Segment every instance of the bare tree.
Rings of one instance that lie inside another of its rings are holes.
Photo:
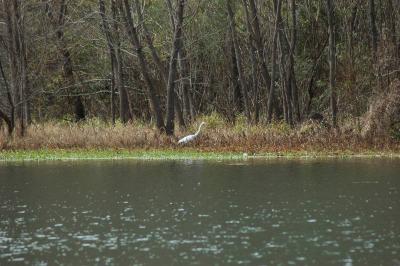
[[[290,63],[291,65],[290,56],[290,45],[286,35],[284,22],[281,13],[281,9],[277,9],[278,13],[277,12],[279,36],[280,59],[280,63],[279,67],[281,79],[282,87],[282,103],[284,114],[285,120],[288,124],[293,125],[293,110],[292,87],[293,83],[292,82],[292,77],[293,79]],[[277,6],[277,2],[275,0],[275,6]]]
[[[295,0],[291,0],[291,4],[292,26],[292,34],[290,48],[290,54],[289,61],[291,89],[292,96],[291,94],[293,108],[294,118],[298,123],[300,120],[300,110],[298,98],[298,92],[297,88],[295,71],[294,67],[295,63],[294,56],[296,47],[297,35],[297,31],[296,27],[297,22],[296,11],[296,2]]]
[[[102,28],[106,38],[109,50],[111,65],[112,74],[111,95],[112,117],[113,124],[115,121],[115,113],[114,100],[115,90],[119,91],[120,120],[124,123],[133,118],[132,117],[129,106],[128,92],[124,86],[123,80],[121,58],[119,35],[119,30],[117,22],[117,10],[115,0],[111,0],[112,24],[112,31],[110,25],[109,20],[106,15],[104,0],[99,0],[99,10],[102,20]]]
[[[64,77],[67,81],[69,87],[80,87],[76,85],[76,79],[74,71],[74,67],[71,55],[64,37],[65,19],[67,12],[67,4],[66,0],[58,0],[53,3],[56,7],[58,4],[58,9],[56,9],[56,14],[53,14],[52,8],[48,2],[46,2],[46,8],[47,14],[56,30],[55,31],[58,42],[58,47],[61,54],[63,58],[63,67]],[[81,95],[76,95],[78,96],[73,96],[74,100],[75,113],[75,117],[76,121],[85,119],[86,115],[85,107],[84,107]]]
[[[13,0],[11,1],[4,1],[3,4],[4,10],[6,14],[6,21],[8,44],[8,52],[10,63],[11,74],[10,83],[10,90],[8,93],[9,100],[11,107],[10,126],[14,127],[14,119],[18,119],[20,127],[20,134],[24,136],[29,115],[27,94],[28,86],[28,78],[27,67],[26,50],[24,34],[24,21],[21,15],[21,4],[19,0]]]
[[[167,87],[167,83],[168,79],[167,72],[164,66],[164,64],[160,58],[158,53],[155,47],[154,47],[152,38],[151,34],[147,28],[143,15],[142,9],[140,5],[139,0],[135,0],[135,5],[138,16],[139,22],[143,30],[145,39],[149,48],[151,52],[152,58],[156,65],[160,74],[162,82],[164,87]],[[185,124],[182,111],[177,93],[175,92],[174,107],[177,112],[179,124],[184,128]]]
[[[258,57],[260,58],[261,62],[261,64],[262,76],[266,85],[267,91],[267,95],[269,92],[271,82],[271,78],[268,71],[268,62],[266,53],[264,52],[264,48],[263,39],[261,33],[259,20],[256,3],[255,0],[249,0],[250,8],[251,15],[250,20],[251,21],[253,30],[252,29],[253,37],[257,50]]]
[[[249,11],[248,9],[246,0],[242,0],[243,6],[244,6],[246,21],[246,25],[248,33],[248,42],[250,50],[251,72],[251,79],[253,90],[253,96],[255,109],[255,113],[254,118],[255,118],[255,122],[257,122],[259,118],[259,111],[258,90],[257,69],[257,50],[254,43],[255,35],[252,28],[251,21],[254,17],[250,18]]]
[[[241,90],[240,85],[238,81],[239,79],[238,68],[235,50],[233,42],[232,34],[228,34],[230,35],[229,47],[230,45],[231,63],[230,61],[231,67],[230,71],[231,73],[231,79],[233,90],[233,101],[235,106],[239,112],[243,112],[243,103]]]
[[[15,124],[14,117],[15,111],[14,100],[12,96],[12,92],[11,92],[3,66],[2,62],[0,57],[0,72],[4,82],[4,86],[6,90],[7,97],[8,103],[10,107],[10,111],[8,112],[1,110],[0,111],[0,118],[2,118],[6,123],[8,127],[8,131],[10,135],[11,135],[14,129],[14,122]],[[9,113],[9,115],[6,114]]]
[[[332,119],[333,127],[337,127],[337,112],[336,91],[336,79],[336,60],[335,37],[335,28],[334,21],[335,17],[334,4],[331,0],[327,0],[328,27],[329,35],[329,77],[330,99],[332,115]]]
[[[397,64],[399,64],[400,62],[400,44],[398,44],[398,40],[397,31],[398,29],[396,23],[397,19],[397,13],[393,4],[392,0],[388,0],[388,11],[389,15],[388,17],[390,30],[390,34],[394,52],[393,53],[397,58]]]
[[[124,0],[124,5],[120,7],[121,11],[124,15],[125,23],[126,28],[128,33],[129,39],[136,52],[139,62],[140,69],[146,83],[148,96],[150,100],[150,105],[156,120],[157,127],[160,131],[164,131],[165,127],[163,119],[163,115],[161,109],[159,100],[156,93],[156,90],[152,81],[148,67],[148,64],[143,52],[141,43],[138,36],[136,28],[133,22],[130,5],[129,6],[128,0]]]
[[[267,122],[270,123],[272,119],[273,104],[275,100],[275,92],[276,88],[275,79],[276,69],[277,45],[277,41],[279,33],[278,26],[279,22],[278,15],[280,13],[281,5],[281,0],[277,0],[276,6],[275,17],[275,22],[273,36],[272,57],[271,67],[272,67],[271,79],[271,83],[269,93],[267,107]]]
[[[192,103],[191,90],[191,86],[189,68],[187,55],[184,44],[184,33],[182,28],[182,36],[180,39],[181,45],[180,43],[180,48],[178,54],[178,61],[179,77],[182,89],[183,99],[183,108],[181,108],[177,90],[175,90],[175,109],[176,109],[180,126],[185,127],[185,122],[183,116],[185,113],[186,119],[194,118],[194,109]],[[176,17],[174,11],[171,0],[165,0],[169,13],[172,28],[175,32],[175,21]]]
[[[376,58],[378,42],[378,33],[376,23],[376,18],[375,1],[373,0],[369,0],[369,7],[370,25],[371,35],[372,49],[374,58]]]
[[[243,75],[243,68],[240,53],[239,43],[238,42],[236,30],[236,25],[234,17],[234,13],[233,13],[231,0],[226,0],[228,15],[230,23],[230,29],[234,47],[238,72],[238,76],[242,93],[245,113],[245,115],[249,123],[251,120],[251,116],[249,106],[249,101],[246,84]]]
[[[167,135],[173,135],[174,131],[174,120],[175,114],[174,110],[175,90],[175,84],[177,73],[177,60],[179,51],[181,47],[182,30],[184,9],[186,0],[178,0],[178,4],[176,13],[176,17],[174,33],[173,44],[170,57],[169,69],[167,91],[167,112],[166,131]]]

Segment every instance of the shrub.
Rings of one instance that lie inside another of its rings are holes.
[[[396,80],[389,85],[389,90],[380,94],[375,97],[370,105],[369,109],[366,115],[365,120],[364,126],[362,130],[362,135],[365,137],[371,137],[376,136],[381,137],[396,136],[400,133],[397,132],[396,126],[400,121],[400,80]]]

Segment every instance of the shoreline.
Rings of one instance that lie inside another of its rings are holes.
[[[306,151],[280,152],[276,152],[249,154],[245,152],[230,152],[200,151],[184,149],[182,150],[156,149],[152,150],[139,150],[90,149],[40,149],[38,150],[6,150],[0,151],[0,162],[42,161],[68,161],[91,160],[224,160],[273,159],[326,159],[333,158],[342,159],[363,158],[367,159],[378,158],[400,158],[400,153],[388,151],[370,151],[360,152],[344,151],[332,152],[322,151],[312,152]]]

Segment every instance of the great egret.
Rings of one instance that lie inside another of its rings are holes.
[[[178,144],[185,144],[189,142],[194,140],[198,135],[200,132],[201,128],[205,123],[206,122],[202,122],[199,127],[197,132],[195,134],[189,135],[183,138],[178,141]]]

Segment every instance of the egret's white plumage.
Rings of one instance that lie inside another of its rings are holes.
[[[205,123],[206,122],[202,122],[199,127],[198,131],[194,134],[186,136],[178,141],[178,144],[185,144],[189,142],[194,140],[198,135],[200,132],[201,128]]]

